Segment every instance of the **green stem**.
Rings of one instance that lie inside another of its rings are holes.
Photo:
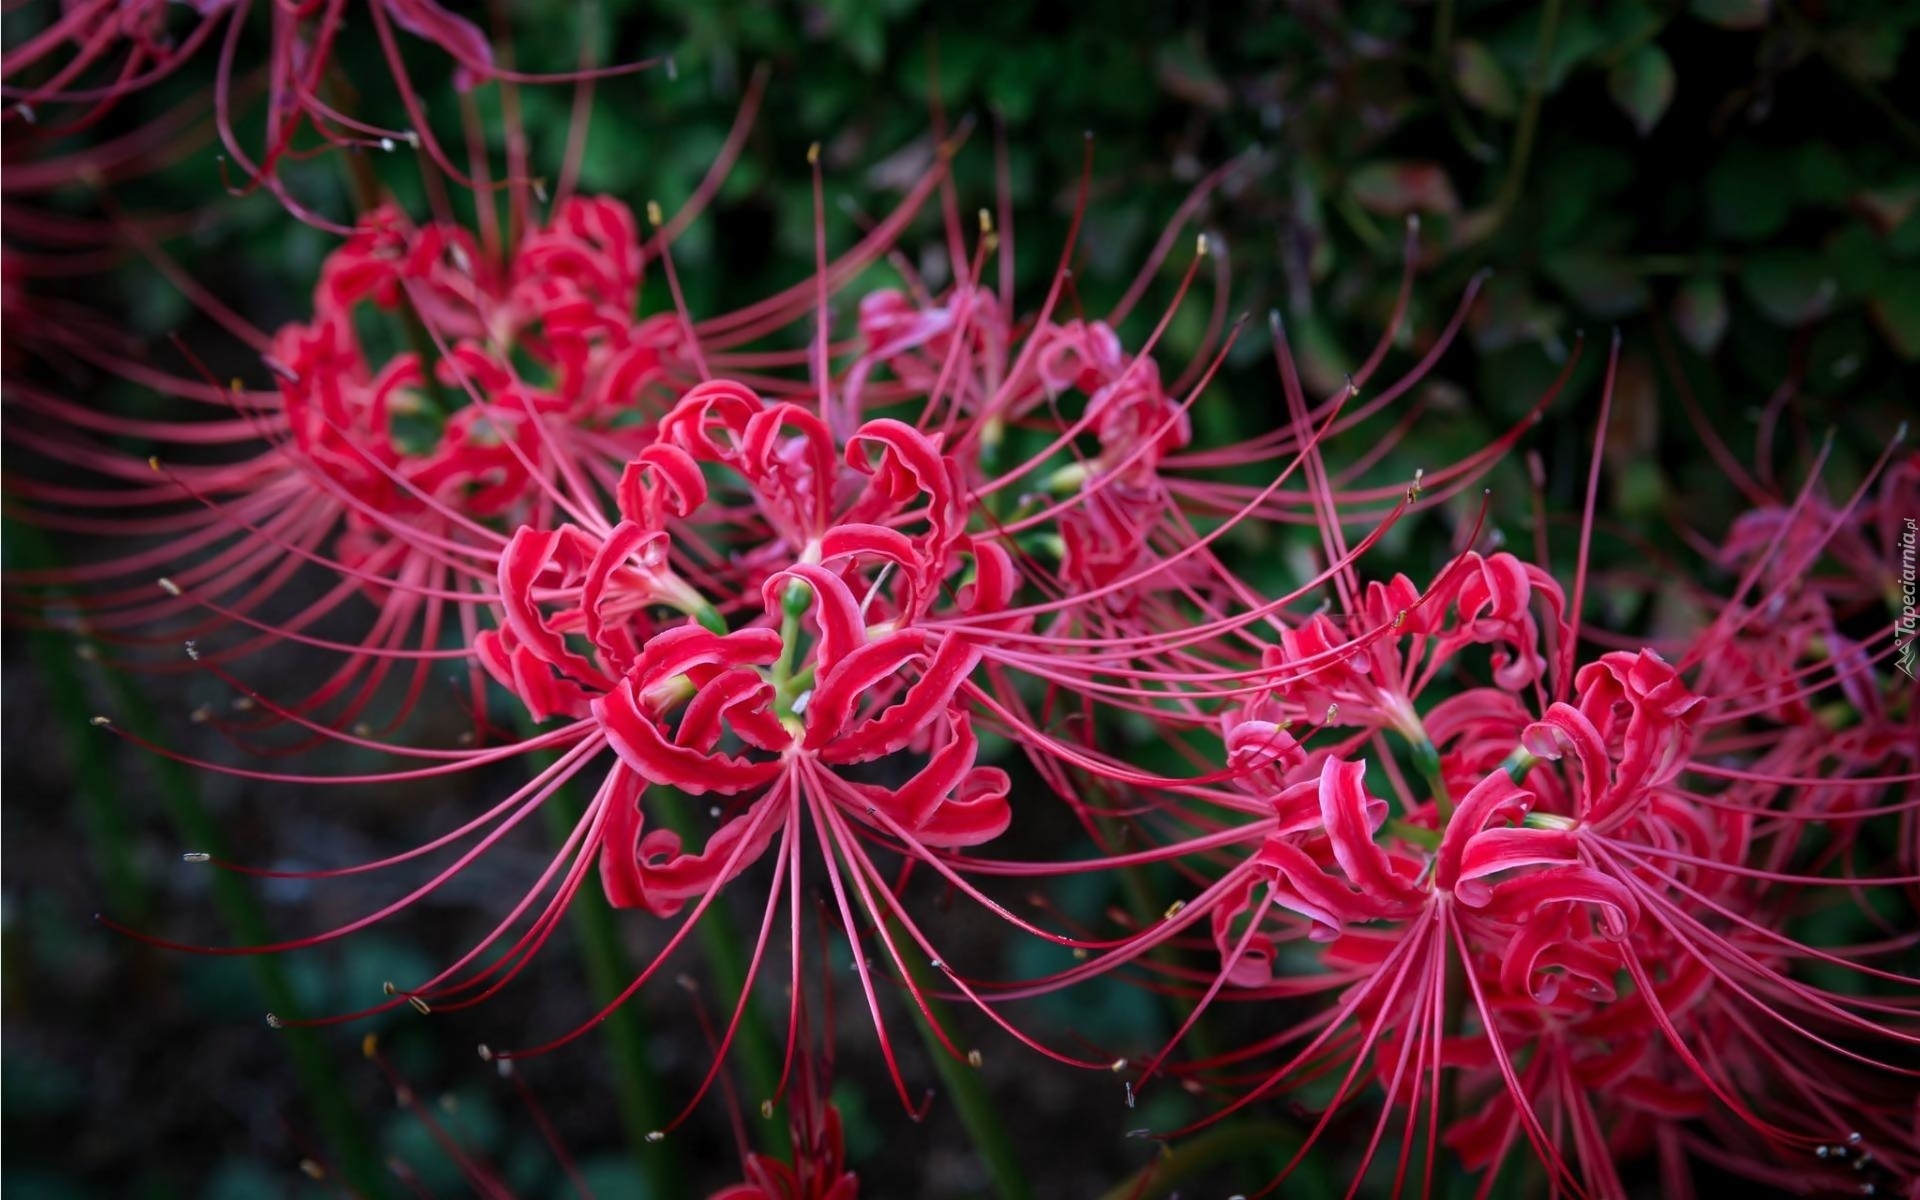
[[[282,1026],[277,1036],[284,1040],[302,1088],[308,1098],[348,1181],[372,1196],[386,1195],[385,1177],[353,1105],[337,1078],[332,1056],[317,1030]],[[202,804],[196,786],[183,763],[156,756],[147,763],[157,779],[161,797],[184,846],[218,858],[224,856],[218,824]],[[217,869],[210,874],[214,903],[241,944],[264,944],[273,940],[243,876]],[[101,669],[115,706],[114,719],[142,740],[158,741],[163,735],[138,687],[123,673]],[[281,961],[276,955],[250,955],[247,961],[269,1013],[293,1011],[298,1005]]]
[[[1537,132],[1549,74],[1561,8],[1561,0],[1544,0],[1541,9],[1541,25],[1526,94],[1515,133],[1511,159],[1493,208],[1494,218],[1485,231],[1489,234],[1507,219],[1519,199]]]
[[[313,1111],[344,1180],[362,1196],[385,1197],[388,1177],[334,1068],[334,1059],[317,1029],[283,1027],[276,1036],[285,1045],[301,1089]],[[109,844],[95,850],[114,860],[105,880],[111,902],[128,904],[129,917],[150,911],[126,851],[124,818],[113,798],[125,790],[115,772],[115,757],[70,736],[71,754],[90,832],[98,825]],[[218,824],[201,802],[195,782],[183,763],[153,754],[145,758],[171,822],[184,846],[218,857],[223,854]],[[262,945],[274,940],[242,875],[215,870],[210,877],[214,901],[228,929],[239,944]],[[58,634],[36,635],[36,658],[42,665],[55,714],[69,718],[75,731],[87,720],[85,683],[55,648],[39,646],[41,636],[57,643]],[[144,695],[127,675],[96,664],[94,669],[114,704],[113,720],[140,739],[157,743],[163,735]],[[267,1012],[287,1012],[296,1009],[295,995],[278,956],[261,954],[246,959]],[[58,554],[39,529],[9,520],[5,542],[18,565],[55,566]]]
[[[1430,68],[1434,75],[1434,85],[1445,120],[1457,139],[1468,154],[1477,160],[1486,161],[1494,155],[1494,149],[1471,128],[1454,84],[1453,41],[1455,0],[1438,0],[1433,31]]]
[[[661,1085],[649,1062],[647,1039],[636,1008],[631,1003],[618,1005],[600,1025],[610,1049],[617,1104],[631,1154],[651,1196],[668,1197],[686,1194],[686,1185],[676,1150],[665,1141],[650,1141],[648,1135],[661,1127],[670,1116]],[[610,1004],[628,986],[635,974],[626,954],[612,907],[598,886],[581,886],[568,906],[568,916],[579,938],[590,986],[598,1004]],[[566,842],[585,810],[570,787],[562,786],[540,807],[549,836],[556,845]],[[536,755],[539,767],[551,765],[554,755]]]
[[[1101,1200],[1155,1200],[1173,1195],[1177,1186],[1210,1168],[1258,1153],[1292,1149],[1299,1142],[1299,1131],[1291,1126],[1277,1121],[1259,1121],[1217,1127],[1166,1150],[1159,1160],[1143,1168],[1103,1196]]]
[[[886,928],[895,946],[902,948],[901,958],[911,979],[924,1000],[927,1012],[923,1013],[918,1005],[908,1006],[935,1069],[993,1183],[994,1191],[1003,1200],[1032,1200],[1033,1193],[1012,1142],[977,1068],[972,1063],[955,1060],[934,1032],[936,1023],[941,1029],[951,1028],[944,1007],[933,994],[944,982],[908,948],[915,945],[896,916],[886,916]]]
[[[1148,931],[1167,918],[1167,905],[1157,902],[1148,881],[1145,869],[1137,864],[1120,867],[1118,874],[1124,905],[1142,931]],[[1202,1059],[1213,1057],[1217,1050],[1206,1022],[1197,1022],[1183,1039],[1193,1056]],[[1164,996],[1174,1029],[1184,1025],[1198,1005],[1198,997],[1184,997],[1168,992]],[[1173,968],[1181,968],[1180,952],[1167,943],[1148,952],[1146,957]],[[1100,817],[1098,821],[1108,844],[1117,845],[1126,827],[1112,818]]]
[[[723,906],[716,902],[705,915],[695,931],[722,1003],[730,1014],[745,990],[746,968],[741,953],[742,944]],[[755,1006],[749,999],[734,1039],[744,1071],[757,1101],[773,1097],[779,1087],[781,1058]],[[671,788],[651,787],[644,802],[684,843],[698,840],[698,829],[686,799]],[[758,1123],[756,1139],[767,1153],[784,1161],[792,1157],[791,1131],[784,1120],[769,1120]]]

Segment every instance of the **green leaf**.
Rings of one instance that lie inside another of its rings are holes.
[[[1920,270],[1890,272],[1867,302],[1868,311],[1880,333],[1900,357],[1909,361],[1920,360]]]
[[[1740,271],[1740,280],[1750,299],[1772,322],[1793,328],[1825,314],[1830,308],[1837,284],[1824,260],[1804,250],[1785,249],[1755,253],[1747,258]]]
[[[1770,0],[1692,0],[1690,7],[1694,15],[1705,21],[1726,29],[1756,29],[1765,25],[1771,10]]]
[[[1481,41],[1463,40],[1454,44],[1452,68],[1455,86],[1461,96],[1469,105],[1497,117],[1512,117],[1518,109],[1517,95],[1511,80],[1490,50]]]
[[[1904,32],[1892,25],[1860,26],[1836,30],[1827,37],[1826,49],[1838,62],[1860,78],[1877,83],[1884,83],[1895,78],[1903,48]]]
[[[1442,167],[1438,163],[1420,161],[1375,162],[1361,167],[1348,178],[1351,193],[1361,206],[1371,211],[1390,216],[1404,216],[1415,212],[1452,213],[1459,210],[1458,199]]]
[[[1673,318],[1682,336],[1695,351],[1703,356],[1710,355],[1718,346],[1726,333],[1729,315],[1725,289],[1717,276],[1701,275],[1688,279],[1682,284],[1673,306]]]
[[[1613,67],[1608,76],[1609,93],[1617,105],[1630,117],[1639,133],[1644,137],[1658,124],[1674,97],[1676,77],[1673,65],[1666,53],[1656,45],[1648,44],[1637,48]]]
[[[1709,220],[1717,233],[1743,241],[1760,241],[1775,235],[1785,224],[1792,209],[1793,195],[1782,179],[1786,173],[1778,155],[1755,145],[1741,142],[1729,148],[1708,171],[1705,186]]]
[[[1647,291],[1641,279],[1620,263],[1619,256],[1581,249],[1549,256],[1543,263],[1543,270],[1549,278],[1589,313],[1604,319],[1619,318],[1642,309],[1647,301]]]

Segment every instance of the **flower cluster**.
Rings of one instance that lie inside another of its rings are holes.
[[[1450,346],[1479,284],[1398,381],[1375,381],[1408,324],[1411,266],[1386,334],[1341,389],[1310,398],[1277,315],[1272,324],[1276,426],[1237,440],[1201,437],[1196,419],[1245,326],[1223,320],[1229,279],[1204,235],[1149,333],[1129,320],[1173,252],[1170,235],[1114,310],[1068,315],[1071,243],[1038,307],[1019,307],[1007,230],[959,223],[945,145],[899,205],[841,258],[821,261],[787,292],[699,320],[680,301],[670,236],[712,191],[648,236],[626,204],[513,180],[504,226],[482,181],[431,156],[482,195],[475,228],[371,204],[325,259],[305,318],[269,335],[217,310],[259,362],[258,389],[160,369],[134,347],[49,330],[7,361],[15,446],[55,469],[12,481],[22,512],[58,532],[137,541],[79,565],[10,573],[27,618],[77,626],[135,666],[208,673],[236,691],[242,715],[199,714],[271,763],[157,754],[271,785],[406,783],[529,763],[527,782],[426,843],[370,863],[252,872],[315,879],[450,859],[397,900],[315,934],[227,953],[284,951],[344,939],[446,887],[574,785],[587,800],[550,857],[484,936],[357,1013],[273,1015],[276,1026],[475,1007],[528,970],[583,887],[599,887],[622,921],[659,926],[658,951],[610,1004],[507,1061],[570,1043],[663,972],[696,926],[753,897],[745,984],[701,1085],[654,1139],[684,1123],[721,1074],[765,965],[785,959],[788,1026],[776,1103],[793,1080],[794,1163],[754,1155],[728,1197],[852,1197],[837,1114],[812,1093],[803,876],[820,884],[902,1105],[917,1110],[886,1017],[901,1002],[923,1013],[941,1052],[973,1064],[935,1008],[956,999],[1028,1049],[1063,1066],[1125,1073],[1130,1099],[1164,1073],[1215,1103],[1191,1128],[1290,1095],[1309,1132],[1267,1195],[1369,1094],[1379,1101],[1353,1172],[1357,1189],[1398,1127],[1392,1187],[1433,1190],[1443,1148],[1490,1187],[1505,1172],[1577,1194],[1626,1195],[1644,1158],[1679,1195],[1696,1161],[1788,1187],[1913,1186],[1920,1001],[1912,923],[1920,873],[1920,717],[1891,671],[1887,544],[1920,502],[1920,461],[1890,448],[1848,499],[1826,497],[1818,461],[1796,495],[1742,474],[1748,508],[1677,588],[1591,566],[1597,492],[1590,488],[1577,555],[1514,554],[1459,499],[1509,456],[1573,377],[1573,363],[1523,419],[1470,455],[1396,480],[1379,465],[1421,435],[1400,406]],[[9,59],[26,67],[72,43],[73,61],[14,108],[110,102],[229,25],[228,58],[247,6],[203,3],[184,42],[164,43],[162,5],[84,3]],[[1179,1032],[1164,1045],[1065,1052],[1014,1007],[1107,975],[1186,999]],[[338,5],[273,8],[291,43],[272,71],[274,144],[248,175],[281,195],[271,164],[301,120],[333,139],[379,137],[318,98]],[[1014,912],[1003,884],[1162,868],[1190,891],[1163,914],[1092,929]],[[988,977],[948,961],[922,900],[928,888],[1076,960],[1040,978]],[[394,25],[445,47],[464,86],[505,78],[477,29],[426,0],[367,5],[390,51]],[[54,352],[174,402],[164,416],[87,405],[34,376],[32,355]],[[934,193],[947,194],[944,282],[868,275]],[[1218,302],[1184,367],[1171,362],[1166,333],[1210,263]],[[422,744],[431,670],[461,671],[455,744]],[[292,644],[338,661],[313,683],[263,684],[258,654]],[[1272,1029],[1230,1048],[1188,1049],[1186,1034],[1229,1004]],[[1593,583],[1673,604],[1657,624],[1598,621]],[[333,747],[388,764],[347,776],[277,761]],[[1245,570],[1249,546],[1297,545],[1285,587]],[[1085,837],[1036,859],[1021,832],[1062,814]],[[73,84],[113,51],[127,82],[92,91]],[[643,285],[659,267],[675,307],[643,316]],[[1414,576],[1378,566],[1411,539]]]

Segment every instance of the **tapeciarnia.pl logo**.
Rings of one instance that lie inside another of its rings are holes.
[[[1902,608],[1895,627],[1895,638],[1898,649],[1897,666],[1910,679],[1916,679],[1916,518],[1908,517],[1904,521],[1901,543],[1900,591]]]

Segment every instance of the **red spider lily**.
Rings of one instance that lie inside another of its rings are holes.
[[[1778,696],[1714,665],[1725,647],[1775,634],[1755,624],[1785,583],[1751,604],[1747,594],[1783,550],[1785,520],[1726,605],[1674,666],[1649,649],[1613,651],[1574,670],[1583,567],[1570,605],[1552,577],[1505,554],[1458,556],[1423,593],[1405,579],[1346,590],[1360,601],[1344,625],[1322,616],[1283,632],[1268,660],[1274,687],[1225,721],[1226,749],[1268,793],[1271,817],[1203,840],[1218,848],[1236,831],[1252,849],[1167,926],[1208,918],[1222,967],[1199,1000],[1326,995],[1320,1013],[1255,1044],[1180,1068],[1243,1093],[1227,1112],[1267,1095],[1332,1080],[1334,1091],[1309,1147],[1363,1084],[1376,1079],[1389,1096],[1355,1177],[1356,1190],[1397,1112],[1405,1114],[1394,1191],[1417,1169],[1431,1191],[1435,1146],[1444,1139],[1491,1184],[1511,1149],[1525,1138],[1556,1184],[1580,1194],[1624,1195],[1615,1161],[1639,1148],[1659,1151],[1670,1180],[1683,1178],[1689,1153],[1760,1178],[1781,1178],[1781,1155],[1809,1165],[1864,1144],[1897,1180],[1916,1171],[1903,1139],[1915,1069],[1914,978],[1873,964],[1913,948],[1914,935],[1897,927],[1877,943],[1828,949],[1786,932],[1798,915],[1869,888],[1910,889],[1920,877],[1858,875],[1848,850],[1865,847],[1858,824],[1843,825],[1832,848],[1809,843],[1812,822],[1914,816],[1913,771],[1822,770],[1819,753],[1773,759],[1749,730],[1777,708]],[[1837,692],[1887,657],[1832,648],[1794,666],[1798,693]],[[1857,494],[1820,535],[1778,566],[1780,579],[1797,579],[1861,503]],[[1304,979],[1273,976],[1280,941],[1311,947],[1321,971]],[[1906,790],[1903,802],[1837,810],[1823,797],[1836,786],[1882,795],[1889,785]],[[1402,776],[1388,739],[1401,742],[1427,784],[1423,797]],[[1390,804],[1364,787],[1369,751],[1392,786]],[[1851,974],[1854,985],[1822,986],[1805,975],[1814,964]],[[1436,703],[1424,694],[1451,674],[1465,685]],[[1685,1118],[1721,1132],[1717,1141],[1675,1128]],[[1487,684],[1462,654],[1486,646]],[[1422,1126],[1427,1130],[1424,1167],[1412,1162]],[[1262,1194],[1293,1173],[1306,1147]]]
[[[478,26],[431,0],[323,0],[269,5],[265,30],[265,143],[254,153],[243,147],[234,129],[236,78],[254,0],[195,0],[192,27],[176,39],[168,19],[180,6],[157,0],[79,0],[19,46],[8,49],[0,93],[10,103],[3,116],[10,124],[37,124],[45,110],[75,108],[80,112],[58,130],[66,133],[95,123],[120,102],[177,73],[205,51],[213,60],[212,116],[228,155],[252,187],[266,188],[299,218],[329,228],[338,228],[287,193],[277,174],[283,161],[315,153],[294,144],[308,130],[318,139],[318,148],[393,149],[401,143],[421,148],[438,169],[463,186],[486,190],[485,177],[469,175],[448,156],[430,126],[395,36],[396,28],[441,50],[453,64],[452,84],[463,96],[480,84],[571,83],[589,87],[595,80],[652,68],[653,60],[596,68],[584,64],[558,73],[533,75],[514,70]],[[333,53],[341,36],[363,12],[375,35],[412,128],[394,129],[372,124],[346,111]]]
[[[670,399],[665,367],[685,344],[677,318],[633,319],[644,252],[632,215],[610,200],[572,198],[499,264],[459,230],[439,224],[416,230],[389,208],[378,211],[326,262],[310,323],[287,326],[264,345],[279,382],[277,394],[247,393],[173,380],[123,351],[87,347],[88,360],[141,385],[230,411],[228,420],[134,421],[85,408],[23,379],[8,380],[9,401],[50,422],[163,446],[181,465],[155,460],[161,480],[140,460],[41,425],[8,431],[35,454],[118,482],[109,489],[15,481],[14,491],[46,508],[36,519],[58,530],[158,537],[159,544],[87,566],[13,576],[10,584],[78,590],[69,603],[95,634],[136,645],[201,640],[229,621],[257,630],[247,641],[205,651],[212,661],[232,661],[285,637],[351,651],[346,664],[295,708],[306,713],[338,700],[335,724],[352,724],[395,664],[413,664],[412,706],[431,663],[468,654],[434,647],[450,622],[472,626],[491,579],[468,560],[506,544],[497,527],[553,513],[552,480],[577,470],[574,461],[620,461],[635,441],[621,423],[645,419],[648,389]],[[429,381],[416,351],[380,352],[362,341],[367,310],[385,313],[392,329],[422,317],[450,349]],[[289,620],[268,621],[270,601],[308,564],[339,571],[340,584]],[[378,610],[365,645],[341,647],[304,631],[358,596]],[[470,401],[450,411],[435,406],[450,394]],[[225,463],[198,463],[210,450],[230,457]],[[163,567],[171,571],[159,591],[150,582]]]
[[[738,1112],[734,1114],[735,1135],[743,1165],[743,1182],[712,1193],[708,1200],[858,1200],[859,1180],[847,1167],[841,1114],[828,1095],[833,1073],[832,1038],[825,1037],[818,1053],[800,1054],[795,1069],[796,1079],[788,1097],[786,1115],[793,1148],[786,1159],[750,1150]],[[830,974],[823,977],[822,1001],[830,1025],[833,995]],[[702,1026],[710,1044],[716,1041],[703,1013]],[[762,1106],[762,1116],[772,1116],[771,1106]],[[802,1004],[803,1025],[811,1012]]]

